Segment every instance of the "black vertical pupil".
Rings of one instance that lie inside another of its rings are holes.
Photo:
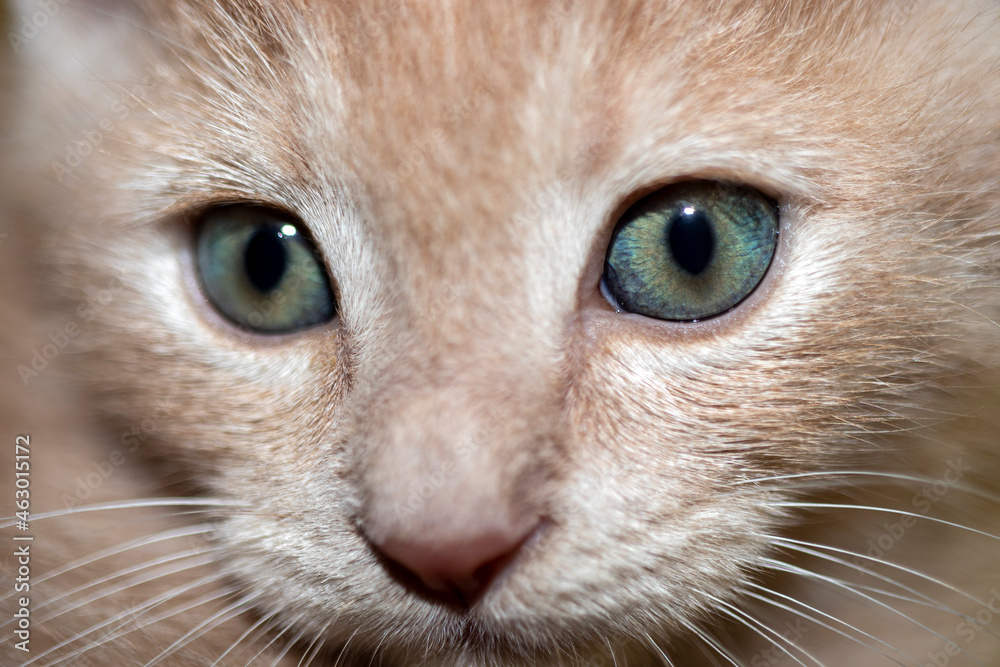
[[[701,273],[709,263],[713,255],[715,240],[711,224],[706,214],[701,210],[691,207],[685,207],[676,214],[671,221],[668,233],[669,246],[676,262],[686,271],[694,275]]]
[[[261,292],[268,292],[274,289],[280,282],[285,272],[287,261],[287,255],[279,229],[274,228],[260,230],[254,233],[247,244],[244,257],[244,263],[247,276],[255,288]]]

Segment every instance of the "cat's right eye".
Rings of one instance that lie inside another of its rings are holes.
[[[277,334],[301,330],[327,322],[336,315],[336,301],[327,273],[303,226],[287,215],[266,207],[247,205],[227,205],[211,209],[202,216],[196,243],[198,273],[207,296],[220,313],[235,323],[259,333]]]

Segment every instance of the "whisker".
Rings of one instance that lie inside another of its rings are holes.
[[[612,646],[609,639],[605,638],[615,667],[619,667],[618,666],[616,655]]]
[[[302,657],[296,667],[308,667],[316,657],[323,646],[322,637],[330,626],[332,621],[326,624],[316,635],[316,636],[307,648]]]
[[[943,604],[924,594],[891,578],[840,558],[819,552],[814,549],[823,549],[856,557],[875,562],[901,571],[948,589],[974,602],[983,607],[987,604],[964,591],[948,583],[912,569],[884,560],[859,553],[819,544],[774,536],[775,541],[785,543],[785,548],[808,554],[827,561],[836,563],[853,570],[869,575],[898,587],[920,598],[926,602],[904,598],[909,601],[929,606],[940,611],[954,615],[968,620],[971,618],[952,608]],[[889,591],[879,591],[894,597]]]
[[[282,650],[272,662],[270,667],[277,667],[281,661],[282,661],[295,645],[299,643],[306,634],[307,630],[303,628],[292,637],[292,639],[287,641],[286,644]]]
[[[804,479],[817,479],[853,477],[869,477],[875,479],[887,479],[911,482],[922,484],[933,483],[939,480],[928,477],[915,476],[888,472],[866,471],[821,471],[794,473],[750,478],[730,483],[733,487],[750,484],[757,484],[762,482],[781,481]]]
[[[701,640],[695,644],[702,655],[708,659],[713,667],[723,667],[718,661],[715,656],[708,650],[714,647],[705,645]],[[738,664],[734,667],[740,667]]]
[[[205,554],[219,548],[206,546],[187,550],[179,553],[162,556],[138,564],[134,564],[96,580],[88,582],[70,590],[45,600],[38,605],[36,609],[40,609],[87,590],[121,577],[136,573],[146,569],[172,562]],[[194,566],[189,564],[176,571],[182,571]],[[91,598],[88,602],[105,597],[103,595]],[[153,579],[140,579],[137,583],[144,583]],[[210,563],[211,559],[202,561],[202,565]],[[173,572],[169,571],[159,576],[166,576]],[[42,622],[46,621],[55,616],[45,617]],[[120,588],[107,594],[112,594],[121,590]]]
[[[260,631],[258,634],[262,634],[267,631],[267,626],[277,613],[276,611],[261,617],[252,625],[238,638],[234,642],[228,649],[215,659],[210,667],[215,667],[228,655],[255,632]],[[256,637],[252,641],[256,641]]]
[[[983,624],[971,616],[945,606],[933,601],[932,602],[897,593],[871,586],[858,583],[852,584],[856,589],[870,592],[874,594],[932,609],[955,616],[967,621],[972,621],[985,628],[992,628],[1000,631],[1000,626],[993,624]],[[987,633],[993,636],[998,636],[991,632]]]
[[[706,631],[701,630],[694,624],[681,619],[681,624],[685,627],[709,647],[717,651],[719,655],[726,659],[733,667],[742,667],[725,647],[720,645],[720,643]],[[712,659],[710,655],[706,653],[706,656]],[[713,663],[716,664],[713,658]]]
[[[107,511],[156,507],[184,506],[237,507],[247,507],[247,504],[235,501],[213,498],[154,498],[137,501],[104,503],[85,506],[67,508],[45,513],[31,515],[31,522],[47,519],[89,512]],[[0,529],[11,527],[19,521],[14,517],[2,517],[0,525]]]
[[[770,558],[764,557],[761,562],[777,570],[826,582],[859,596],[882,607],[940,638],[945,642],[949,642],[947,638],[904,613],[858,590],[853,586],[842,580],[817,573]],[[974,660],[977,664],[981,664],[965,651],[960,648],[959,650]]]
[[[390,635],[390,630],[386,628],[382,633],[369,661],[369,667],[373,667],[375,660],[376,655]],[[337,615],[332,622],[336,622],[339,617],[340,611],[338,611]]]
[[[823,616],[852,629],[867,637],[879,643],[911,660],[917,661],[900,650],[875,636],[847,623],[846,622],[804,602],[790,596],[768,588],[754,582],[746,582],[751,586],[760,590],[781,598],[815,613]]]
[[[768,637],[768,633],[784,642],[801,653],[821,667],[822,663],[806,651],[790,640],[786,638],[769,626],[753,616],[714,596],[707,595],[723,608],[722,612],[754,632],[784,653],[802,667],[807,667],[802,661],[797,658],[787,649],[773,639]]]
[[[360,629],[361,628],[357,628],[352,634],[345,643],[340,652],[334,664],[334,667],[339,667],[341,661],[347,653],[348,647],[352,640],[356,636]]]
[[[298,624],[305,615],[300,615],[296,617],[290,625],[285,625],[279,632],[275,633],[273,637],[246,663],[245,667],[249,667],[266,651],[276,642],[294,625]]]
[[[106,626],[128,617],[136,611],[152,605],[156,605],[200,586],[209,584],[219,579],[219,575],[214,574],[175,588],[158,595],[140,606],[127,609],[115,616],[98,623],[78,633],[32,658],[20,667],[26,667],[39,661],[48,655],[69,645]]]
[[[198,554],[203,554],[207,551],[193,551],[193,553],[185,554],[183,558],[190,558],[194,561],[185,563],[176,566],[164,567],[150,573],[121,582],[117,586],[101,591],[81,600],[76,600],[72,605],[58,610],[39,620],[39,624],[48,622],[69,612],[74,611],[86,605],[128,589],[154,581],[158,579],[194,568],[209,565],[214,562],[214,558],[210,556],[197,558]],[[90,582],[52,599],[46,603],[52,603],[92,587],[95,584]],[[167,557],[165,561],[178,560],[173,557]],[[139,570],[144,569],[143,565],[132,569]]]
[[[249,602],[257,596],[237,599],[232,603],[199,624],[179,638],[155,657],[144,665],[144,667],[152,667],[166,657],[200,637],[205,633],[218,627],[222,624],[243,613],[249,608]]]
[[[157,624],[167,619],[187,612],[200,606],[234,595],[234,591],[226,589],[212,593],[208,593],[190,602],[174,607],[155,617],[146,619],[141,623],[125,629],[123,625],[107,633],[95,642],[95,644],[103,644],[123,637],[131,633]],[[148,611],[162,603],[156,603],[134,617],[137,619],[145,615]]]
[[[167,530],[152,536],[145,537],[104,549],[51,570],[32,581],[33,585],[38,585],[53,578],[67,573],[77,568],[91,564],[107,557],[117,555],[133,549],[179,538],[196,536],[213,530],[209,524],[198,524],[200,525],[171,529]],[[9,593],[0,599],[5,599],[14,593]],[[44,606],[48,602],[44,602],[37,607]]]
[[[812,615],[748,590],[742,590],[743,594],[799,616],[859,644],[899,665],[904,665],[891,656],[879,650],[867,643],[843,631],[828,624]],[[902,654],[919,667],[920,663],[887,643],[851,625],[840,619],[800,602],[794,601],[799,604],[852,630],[883,644],[898,654]],[[772,594],[795,601],[794,599],[748,581],[749,585]]]
[[[888,513],[903,516],[908,516],[933,522],[977,534],[1000,542],[1000,536],[942,519],[908,511],[872,506],[826,503],[798,502],[792,501],[782,502],[767,502],[766,506],[789,508],[847,509],[852,510],[864,510],[883,513]]]
[[[674,663],[670,659],[656,642],[652,638],[648,632],[644,633],[646,638],[649,642],[650,646],[655,649],[655,650],[662,659],[667,667],[675,667]]]

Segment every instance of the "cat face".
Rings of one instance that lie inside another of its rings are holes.
[[[326,646],[394,660],[536,664],[590,651],[646,655],[734,602],[751,573],[767,569],[773,534],[792,517],[783,503],[799,497],[786,478],[872,462],[883,445],[873,433],[901,428],[944,375],[987,360],[995,335],[970,308],[996,309],[975,290],[994,283],[998,143],[997,11],[992,4],[736,3],[713,7],[667,2],[432,7],[405,2],[355,7],[293,2],[122,8],[112,17],[72,11],[24,51],[70,70],[39,81],[25,126],[67,128],[45,142],[41,161],[60,182],[44,211],[59,239],[50,257],[60,293],[78,300],[80,285],[123,285],[80,338],[79,373],[95,387],[103,413],[134,424],[168,397],[173,406],[142,453],[196,492],[235,503],[218,517],[219,565],[262,615]],[[714,202],[746,192],[773,204],[777,227],[764,275],[735,306],[703,316],[658,317],[609,298],[609,250],[634,206],[693,183]],[[306,325],[265,332],[255,325],[303,297],[264,290],[234,317],[223,302],[227,281],[248,270],[244,245],[212,294],[211,220],[247,210],[298,237],[328,286],[329,308]],[[82,53],[83,78],[55,42]]]

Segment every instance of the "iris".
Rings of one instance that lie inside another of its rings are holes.
[[[315,326],[328,321],[336,315],[336,304],[329,278],[312,244],[300,228],[300,224],[289,219],[285,214],[265,207],[245,205],[226,205],[209,210],[202,218],[197,240],[197,265],[202,284],[209,299],[220,313],[237,324],[261,333],[285,333]]]
[[[604,285],[623,310],[669,321],[695,321],[721,314],[735,307],[751,293],[763,278],[774,256],[778,232],[778,208],[773,200],[755,189],[710,181],[691,181],[668,186],[642,199],[627,210],[615,230],[606,258],[604,274]]]

